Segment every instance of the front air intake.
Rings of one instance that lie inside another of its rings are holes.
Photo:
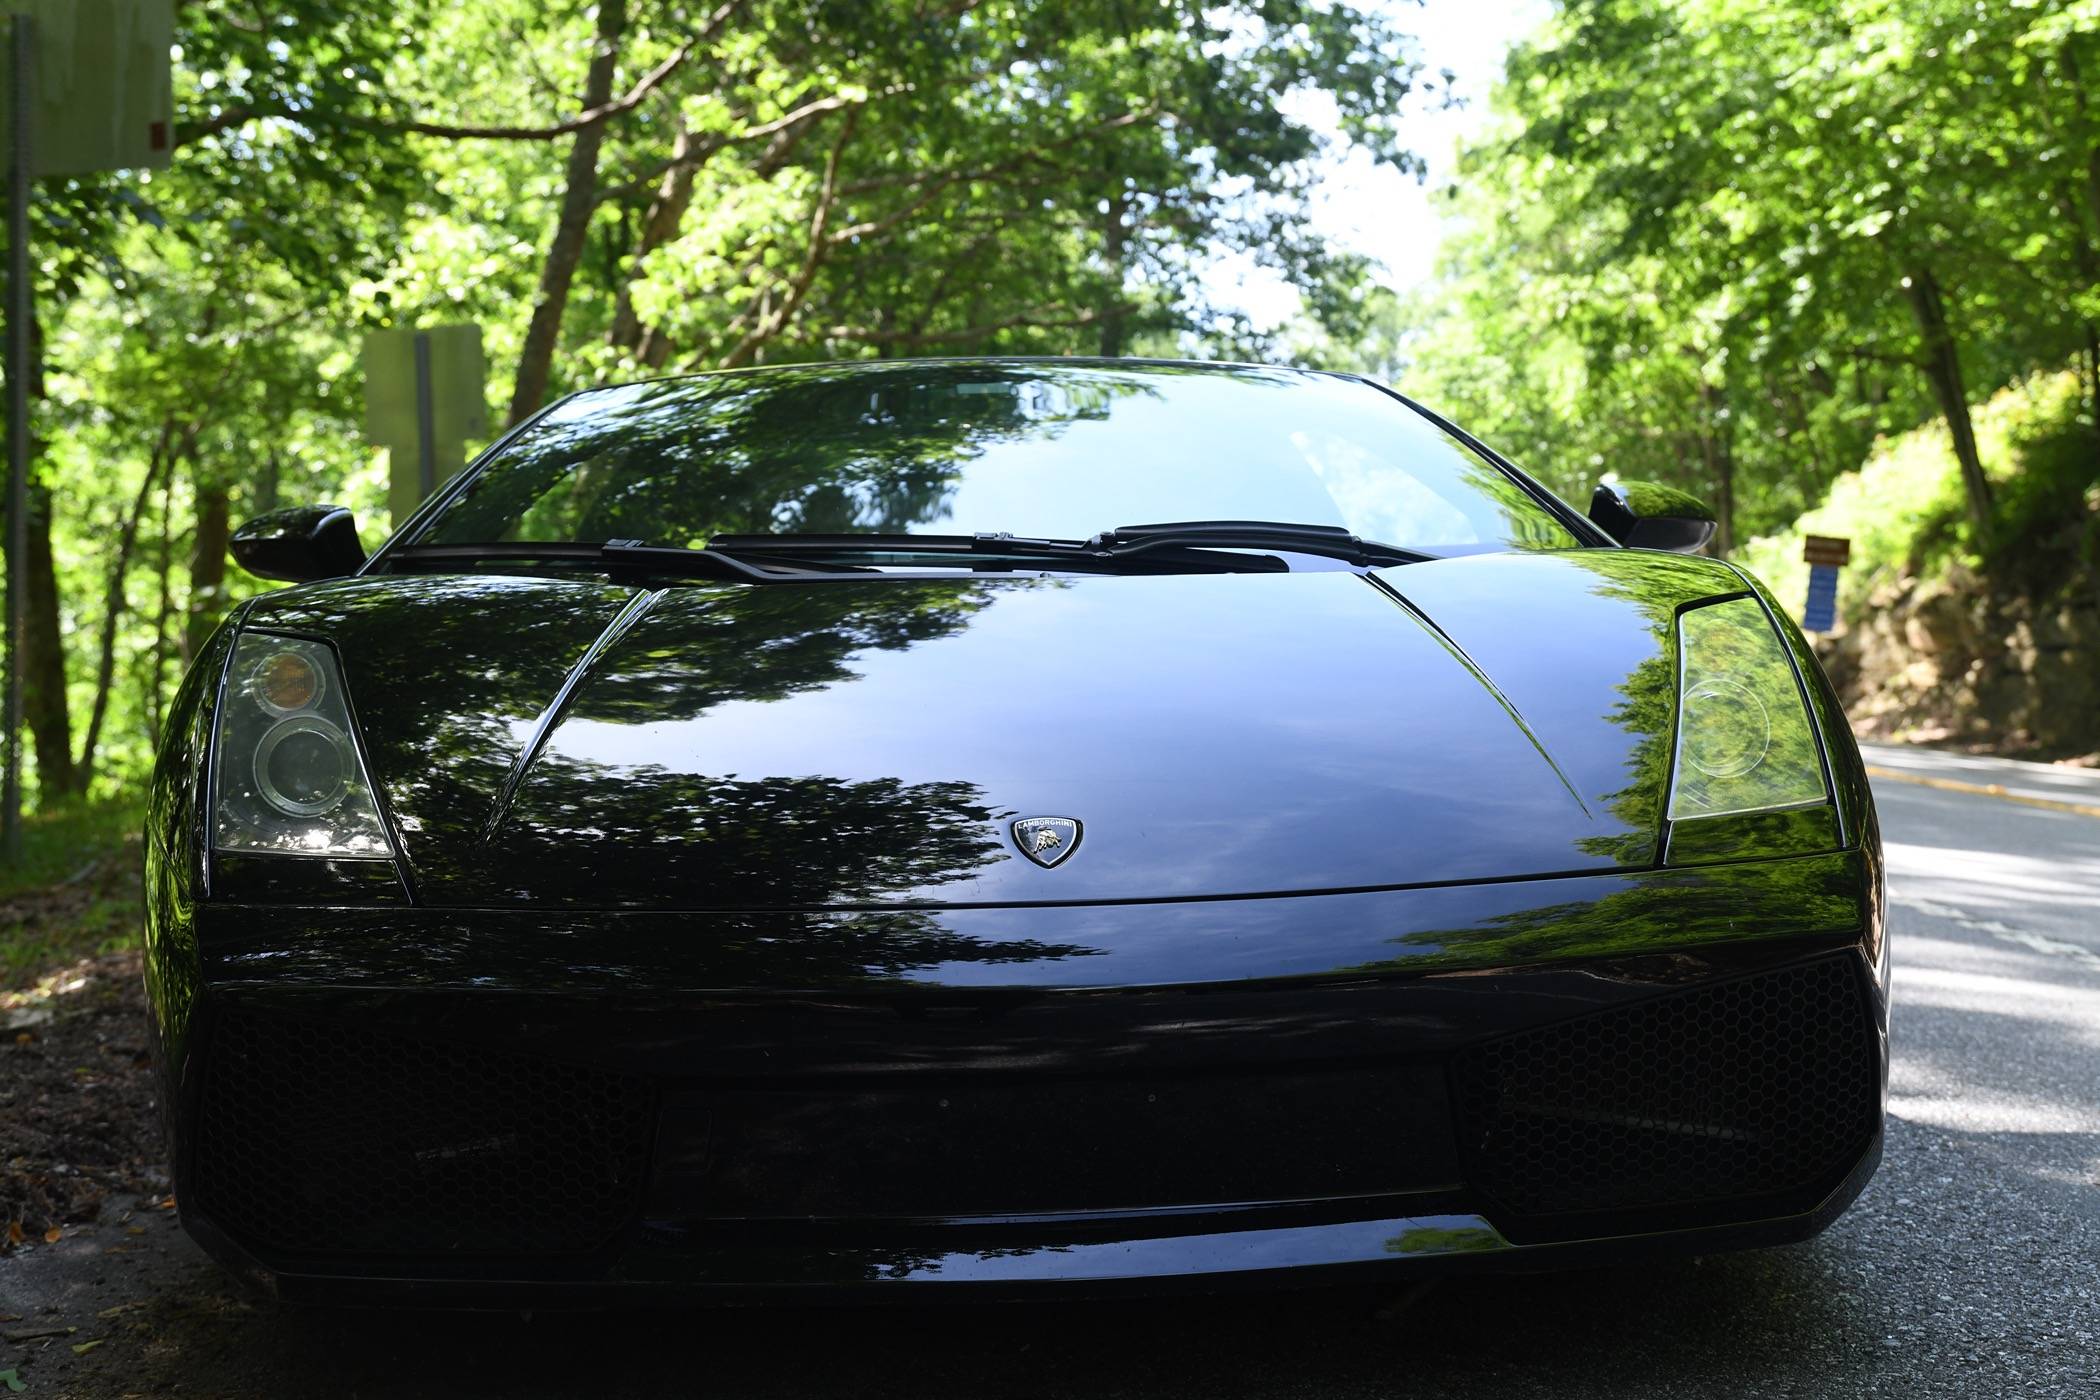
[[[1457,1056],[1452,1077],[1467,1179],[1518,1234],[1582,1234],[1582,1218],[1608,1212],[1655,1212],[1655,1227],[1691,1222],[1701,1206],[1768,1200],[1777,1214],[1810,1209],[1868,1149],[1880,1111],[1877,1039],[1856,958],[1840,955],[1651,999],[1484,1043]]]
[[[284,1254],[572,1256],[602,1248],[632,1216],[646,1166],[653,1094],[643,1080],[556,1062],[314,1021],[235,1010],[217,1017],[207,1049],[192,1180],[195,1204],[226,1232],[259,1252]]]

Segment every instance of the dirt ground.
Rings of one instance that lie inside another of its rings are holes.
[[[47,974],[29,987],[0,992],[0,1383],[11,1368],[21,1383],[53,1370],[51,1356],[85,1357],[132,1324],[121,1297],[123,1276],[171,1230],[173,1201],[166,1190],[138,955],[129,951],[80,960]],[[46,1252],[76,1255],[91,1252],[106,1260],[86,1291],[110,1298],[78,1320],[69,1306],[65,1320],[19,1286],[14,1257]]]
[[[0,1172],[0,1255],[78,1226],[111,1221],[134,1208],[133,1199],[165,1187],[156,1165],[161,1154],[138,958],[135,952],[86,959],[48,975],[29,991],[0,994]]]

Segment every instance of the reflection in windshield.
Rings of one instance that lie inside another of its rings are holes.
[[[411,542],[419,544],[630,539],[690,549],[721,533],[991,533],[1072,539],[1136,521],[1250,519],[1340,526],[1368,539],[1429,549],[1548,548],[1578,544],[1568,529],[1512,479],[1399,401],[1362,382],[1294,371],[1118,363],[962,361],[792,367],[681,379],[587,392],[557,407],[496,456]]]
[[[723,703],[775,701],[854,679],[853,661],[868,650],[896,651],[961,633],[992,600],[984,585],[941,582],[905,588],[768,589],[726,591],[709,598],[707,605],[665,608],[666,627],[639,626],[613,665],[592,676],[589,688],[566,720],[628,726],[690,720]],[[1055,588],[1055,582],[1016,581],[1008,588]]]

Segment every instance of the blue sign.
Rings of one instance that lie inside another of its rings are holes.
[[[1802,624],[1804,629],[1811,632],[1829,632],[1835,626],[1839,567],[1827,564],[1812,564],[1810,573]]]

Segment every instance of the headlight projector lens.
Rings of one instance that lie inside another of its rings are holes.
[[[303,817],[320,815],[336,807],[346,795],[354,761],[346,736],[329,723],[309,715],[286,719],[267,732],[255,750],[254,774],[258,790],[270,804],[286,814]]]
[[[1765,708],[1749,690],[1733,681],[1711,676],[1696,683],[1683,694],[1681,722],[1685,731],[1683,754],[1685,762],[1710,778],[1730,778],[1749,772],[1764,760],[1771,742],[1770,722]]]
[[[287,650],[274,652],[256,666],[251,676],[251,693],[258,703],[273,714],[284,716],[311,708],[322,694],[322,682],[316,667],[307,658]]]

